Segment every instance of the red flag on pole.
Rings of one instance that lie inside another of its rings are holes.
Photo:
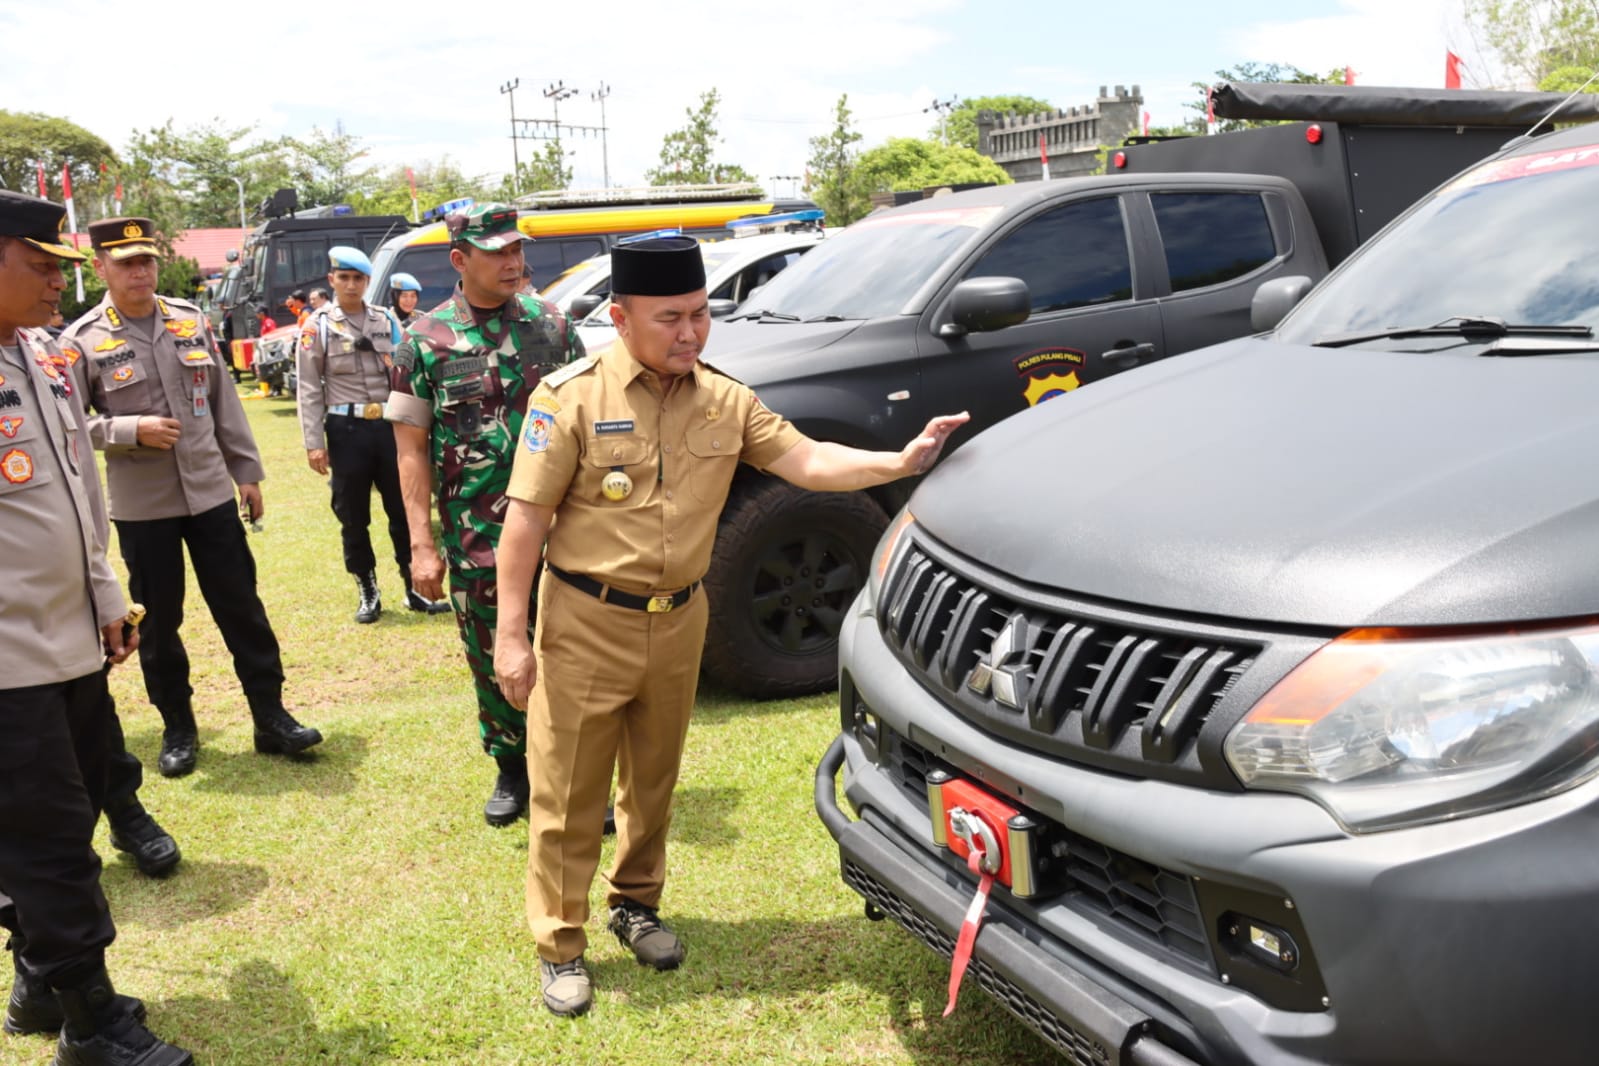
[[[1046,181],[1050,179],[1049,161],[1048,158],[1046,141],[1044,133],[1040,132],[1038,136],[1038,140],[1041,163],[1041,178]]]
[[[1462,59],[1452,51],[1446,50],[1445,89],[1460,89],[1462,85],[1461,77]]]
[[[1355,73],[1351,67],[1346,65],[1344,72],[1344,84],[1351,86],[1355,84]]]
[[[1206,94],[1206,117],[1207,133],[1213,133],[1215,123],[1213,89],[1207,87]]]
[[[64,205],[66,209],[68,226],[73,238],[73,244],[74,248],[78,247],[77,236],[77,225],[70,183],[69,166],[64,163],[62,167],[62,182]],[[85,297],[82,275],[81,264],[75,264],[76,296],[81,303]]]
[[[1142,113],[1142,134],[1147,137],[1150,130],[1150,114],[1147,110]]]
[[[40,198],[44,199],[48,199],[48,192],[44,167],[42,161],[37,164],[37,178]]]

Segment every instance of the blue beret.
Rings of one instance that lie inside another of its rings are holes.
[[[370,278],[373,268],[368,256],[358,248],[347,246],[335,246],[330,248],[328,253],[331,269],[335,271],[342,270],[353,270],[358,271]]]

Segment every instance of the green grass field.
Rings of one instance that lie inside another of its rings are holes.
[[[179,841],[185,859],[169,880],[149,881],[110,848],[102,825],[97,841],[119,936],[108,962],[120,989],[148,1000],[154,1030],[193,1051],[199,1064],[516,1063],[704,1063],[1043,1064],[1061,1060],[968,980],[955,1017],[941,1019],[948,965],[890,922],[867,923],[860,899],[839,883],[835,847],[811,811],[812,770],[838,728],[833,695],[761,704],[702,690],[677,794],[663,914],[689,945],[686,966],[668,975],[642,969],[603,927],[602,880],[597,878],[588,957],[598,990],[592,1014],[574,1021],[553,1018],[539,1003],[536,954],[522,915],[528,823],[496,832],[480,818],[494,768],[476,744],[475,706],[452,618],[406,613],[393,565],[379,571],[387,611],[377,625],[359,626],[324,480],[305,467],[292,400],[266,399],[246,403],[267,465],[265,532],[251,535],[267,610],[283,645],[289,709],[327,736],[315,759],[300,764],[253,753],[249,718],[229,661],[190,576],[186,630],[203,748],[195,774],[169,781],[154,773],[161,727],[132,662],[112,675],[130,746],[148,768],[143,800]],[[0,1039],[0,1066],[49,1062],[52,1047],[43,1037]],[[387,550],[381,519],[373,524],[379,557]]]

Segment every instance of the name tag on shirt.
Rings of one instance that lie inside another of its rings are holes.
[[[594,422],[594,431],[596,435],[623,433],[632,433],[635,428],[635,420],[618,420],[598,421]]]

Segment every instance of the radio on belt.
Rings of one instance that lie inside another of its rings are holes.
[[[965,861],[972,852],[974,841],[984,853],[981,869],[992,874],[1018,898],[1030,898],[1054,894],[1063,887],[1054,871],[1056,864],[1049,828],[1014,806],[971,783],[936,768],[925,776],[934,843]]]

